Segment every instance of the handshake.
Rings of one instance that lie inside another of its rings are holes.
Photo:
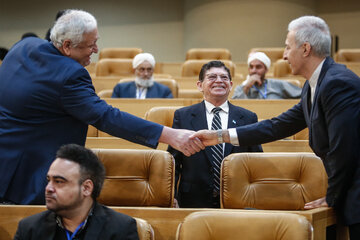
[[[230,142],[230,139],[228,130],[200,130],[196,132],[189,130],[180,129],[176,129],[170,128],[165,126],[161,135],[159,139],[159,142],[165,143],[182,152],[184,155],[189,156],[196,153],[208,146],[219,144],[225,142]]]

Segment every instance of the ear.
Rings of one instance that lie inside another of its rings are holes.
[[[90,196],[91,196],[92,192],[93,192],[94,186],[93,182],[89,179],[87,179],[82,183],[81,190],[82,190],[82,194],[87,197]]]
[[[310,43],[306,42],[303,44],[303,56],[306,57],[310,55],[311,51],[311,47]]]
[[[203,82],[199,81],[197,81],[197,89],[201,92],[203,92],[203,90],[202,86]]]
[[[71,41],[67,39],[67,40],[64,41],[62,47],[63,51],[66,56],[70,56],[71,54]]]

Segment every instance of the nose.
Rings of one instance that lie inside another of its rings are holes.
[[[96,43],[93,49],[93,53],[98,53],[98,47]]]
[[[249,70],[250,74],[256,73],[256,68],[254,67],[250,67]]]
[[[287,60],[287,50],[284,50],[283,57],[284,60]]]
[[[50,181],[49,181],[47,185],[46,186],[45,191],[48,192],[54,192],[54,189]]]

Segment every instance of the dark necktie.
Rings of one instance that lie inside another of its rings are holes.
[[[220,171],[221,163],[223,159],[223,144],[218,144],[211,147],[213,160],[214,174],[214,190],[217,192],[221,191],[220,190]],[[212,113],[213,111],[214,115],[212,123],[211,130],[215,130],[222,129],[221,124],[221,119],[219,113],[221,110],[220,106],[219,107],[213,108]]]

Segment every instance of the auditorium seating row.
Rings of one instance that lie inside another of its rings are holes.
[[[99,202],[109,205],[115,210],[137,218],[139,230],[144,239],[231,239],[239,234],[241,229],[245,228],[244,239],[274,239],[305,239],[326,240],[326,227],[336,224],[335,212],[330,208],[322,208],[310,210],[303,210],[304,203],[324,196],[327,188],[327,177],[320,159],[310,153],[243,153],[230,155],[224,159],[221,168],[221,189],[220,200],[222,209],[181,209],[171,208],[174,195],[174,159],[168,152],[154,150],[116,150],[94,149],[99,158],[104,164],[107,172],[103,190],[99,198]],[[0,206],[0,239],[11,239],[15,232],[17,223],[21,218],[45,210],[44,206]],[[229,231],[236,231],[235,235],[227,235]],[[154,238],[149,238],[151,234],[153,228]],[[339,234],[339,239],[343,239],[344,234]],[[205,234],[206,238],[196,234]],[[241,219],[248,219],[244,224]],[[299,232],[293,233],[295,227]],[[313,228],[313,239],[310,235]],[[140,220],[143,227],[139,226]],[[299,225],[294,222],[304,223]]]

